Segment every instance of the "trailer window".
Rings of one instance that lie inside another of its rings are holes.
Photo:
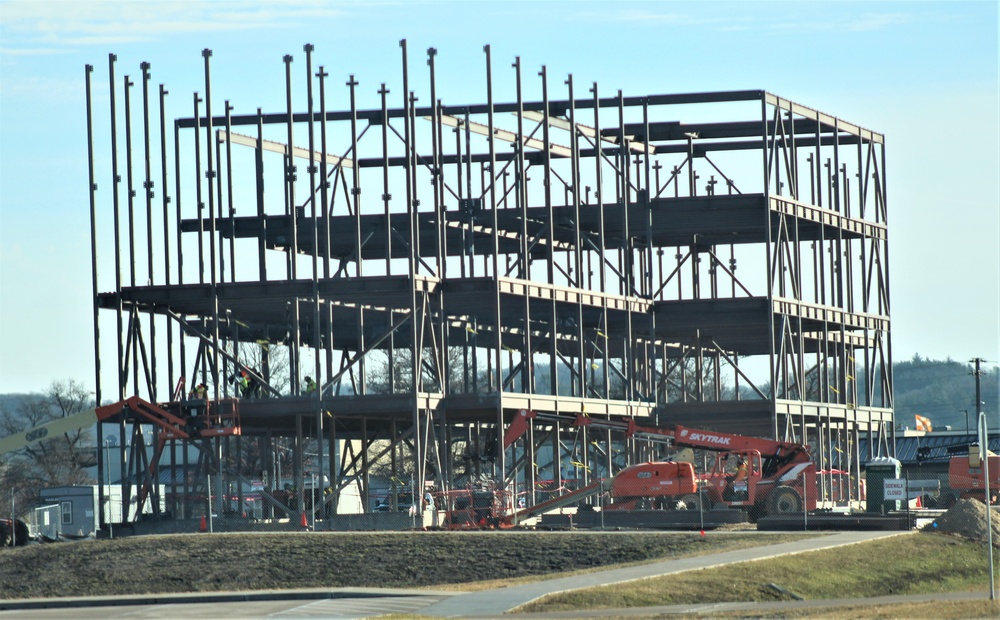
[[[64,524],[72,524],[73,520],[73,516],[72,501],[62,501],[61,504],[61,522]]]

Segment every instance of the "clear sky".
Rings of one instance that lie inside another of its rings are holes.
[[[84,65],[94,64],[95,105],[106,115],[108,53],[118,54],[117,75],[140,76],[139,62],[152,63],[152,90],[164,82],[170,92],[168,117],[191,116],[191,93],[204,90],[201,49],[212,48],[213,96],[233,101],[235,114],[284,109],[284,54],[292,54],[304,72],[303,43],[315,44],[314,65],[323,65],[338,85],[353,73],[362,83],[362,107],[374,107],[379,82],[400,89],[400,39],[408,39],[412,87],[426,97],[425,49],[437,47],[440,95],[449,104],[485,101],[483,44],[491,44],[498,101],[514,99],[510,62],[520,55],[527,76],[545,64],[553,77],[572,73],[577,84],[599,83],[602,92],[635,95],[761,88],[886,135],[893,345],[896,361],[913,357],[1000,360],[1000,227],[997,2],[521,2],[513,0],[473,2],[86,2],[0,0],[0,392],[43,391],[54,379],[94,383]],[[344,92],[336,91],[330,108],[346,108]],[[113,357],[104,357],[105,373],[112,374]]]

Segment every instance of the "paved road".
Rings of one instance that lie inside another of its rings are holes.
[[[337,588],[320,590],[261,591],[249,593],[207,593],[153,596],[85,597],[70,599],[35,599],[20,601],[0,601],[0,619],[17,618],[44,620],[90,620],[124,618],[159,619],[250,618],[367,618],[391,613],[402,614],[413,613],[445,598],[459,594],[451,591]]]
[[[486,591],[465,593],[440,590],[338,589],[276,591],[62,599],[38,599],[26,601],[0,601],[0,620],[13,617],[40,620],[139,618],[145,619],[228,618],[367,618],[392,613],[407,613],[435,617],[490,618],[568,618],[706,613],[748,609],[763,612],[805,607],[823,607],[837,605],[864,605],[929,600],[963,600],[988,598],[986,592],[882,597],[877,599],[853,599],[759,603],[731,603],[666,606],[662,607],[538,614],[509,613],[527,603],[549,594],[775,557],[858,543],[874,539],[908,534],[904,532],[843,532],[792,542],[590,573]]]

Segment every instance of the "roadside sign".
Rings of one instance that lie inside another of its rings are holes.
[[[884,479],[884,498],[886,501],[899,500],[907,500],[907,485],[905,479]]]

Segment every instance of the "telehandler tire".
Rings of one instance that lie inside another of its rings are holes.
[[[803,506],[802,497],[796,489],[788,486],[778,486],[768,497],[766,503],[766,513],[769,515],[780,515],[798,513],[802,512]]]

